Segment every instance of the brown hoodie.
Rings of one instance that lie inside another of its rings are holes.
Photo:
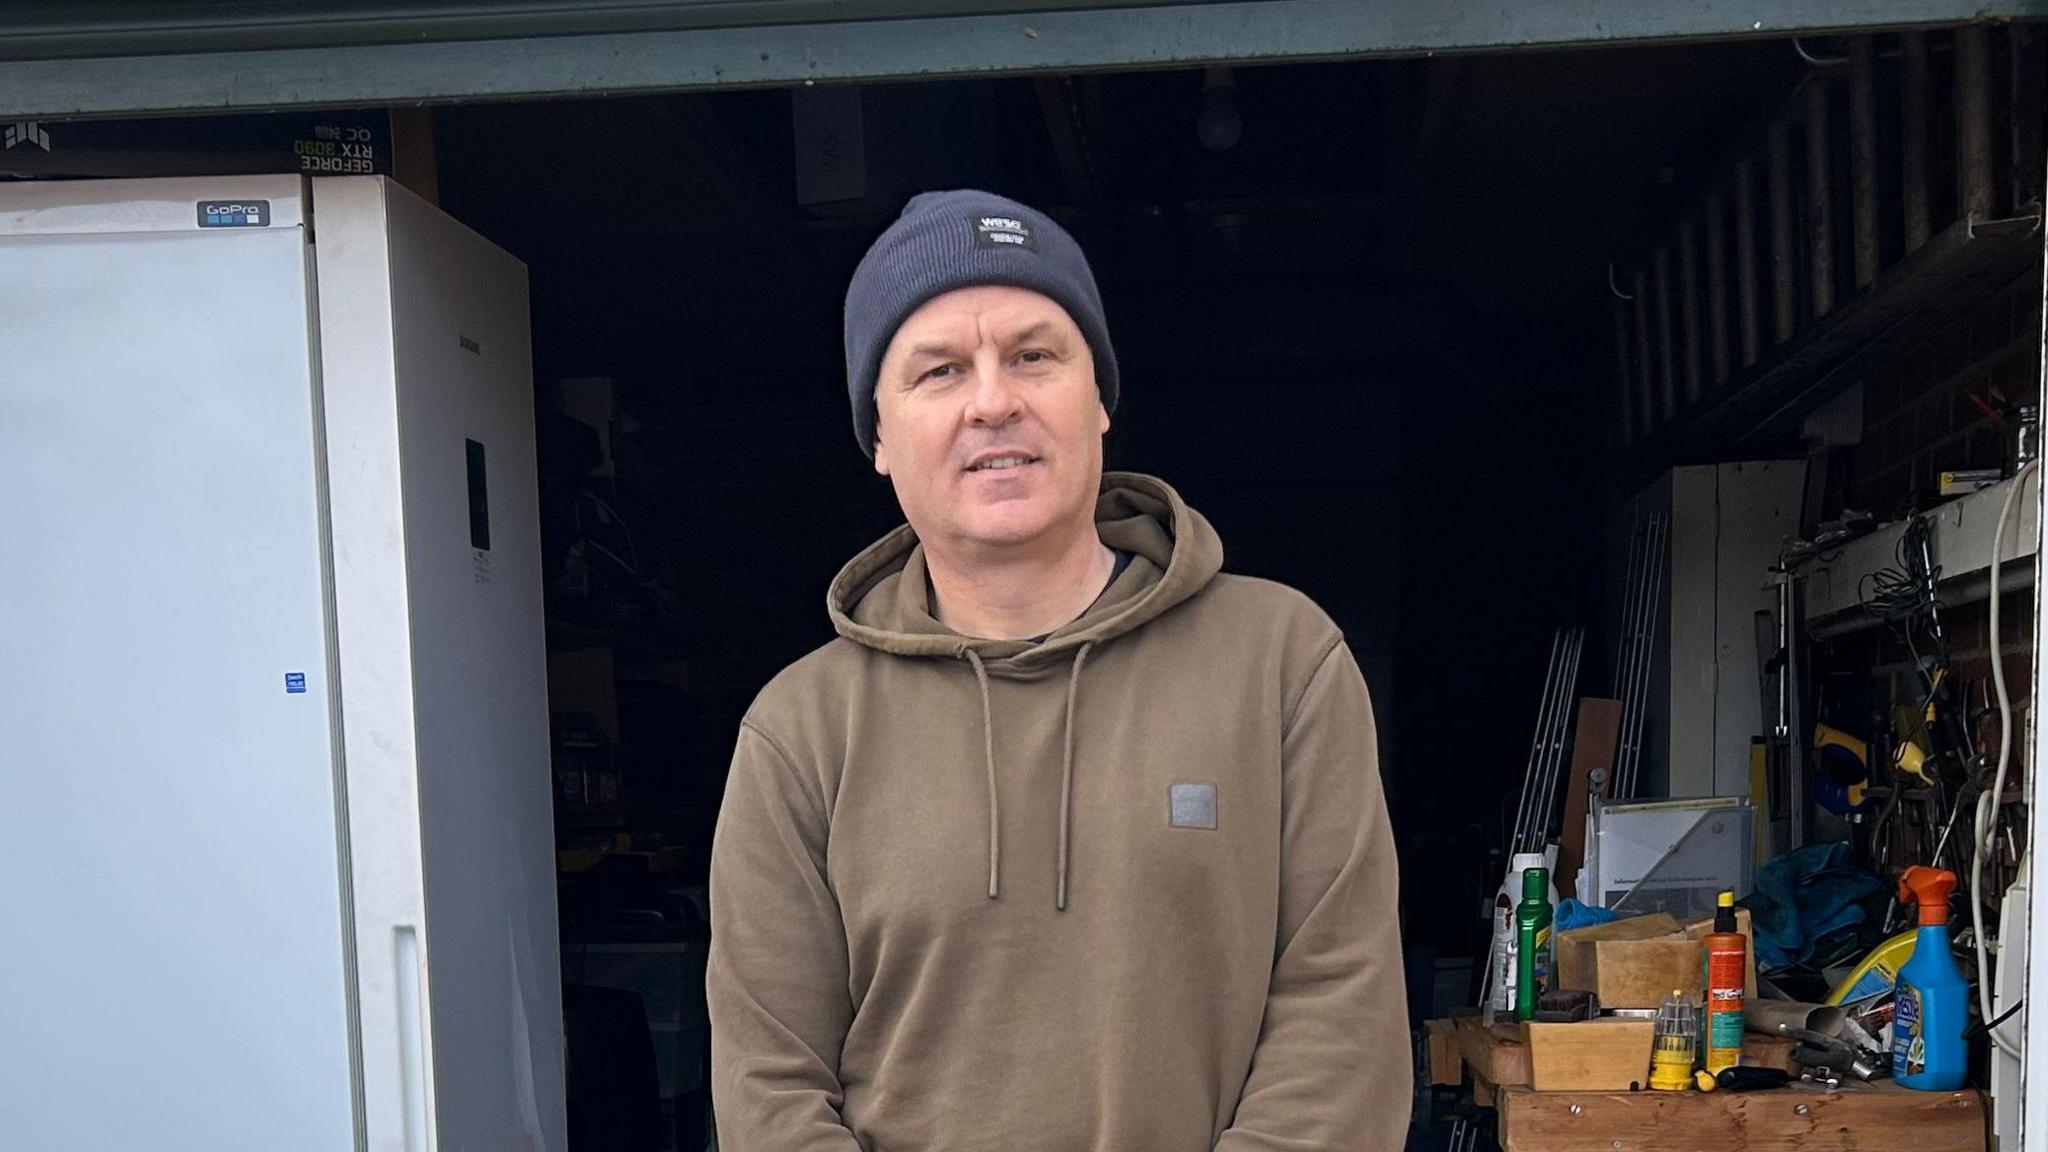
[[[711,875],[713,932],[708,977],[715,1112],[725,1152],[1386,1152],[1401,1147],[1410,1109],[1410,1056],[1396,917],[1397,879],[1365,683],[1336,626],[1303,595],[1271,583],[1219,574],[1222,546],[1209,524],[1155,478],[1108,474],[1096,514],[1103,541],[1135,557],[1092,609],[1041,643],[963,639],[930,615],[923,552],[906,527],[859,554],[831,584],[828,609],[841,638],[793,665],[765,689],[743,722],[717,832]]]

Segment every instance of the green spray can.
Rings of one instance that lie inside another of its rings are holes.
[[[1515,909],[1517,940],[1516,1019],[1526,1021],[1533,1018],[1538,995],[1536,973],[1537,936],[1550,926],[1552,913],[1548,898],[1548,868],[1538,866],[1523,870],[1522,899]]]

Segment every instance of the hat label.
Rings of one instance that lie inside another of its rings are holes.
[[[1013,217],[990,215],[977,215],[972,218],[977,246],[987,248],[1020,248],[1035,251],[1036,245],[1031,229],[1024,221]]]

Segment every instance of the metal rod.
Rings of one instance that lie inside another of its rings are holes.
[[[1632,689],[1633,709],[1627,717],[1622,747],[1626,758],[1626,764],[1618,764],[1616,798],[1633,798],[1637,791],[1642,740],[1646,719],[1648,690],[1661,600],[1663,549],[1668,529],[1667,519],[1660,514],[1652,516],[1647,544],[1647,587],[1639,616],[1637,651]]]
[[[1512,852],[1526,851],[1546,768],[1549,736],[1558,707],[1559,693],[1568,645],[1568,636],[1565,629],[1560,629],[1554,634],[1552,663],[1546,678],[1543,703],[1537,727],[1532,735],[1529,768],[1525,782],[1524,803],[1520,806],[1510,847]]]
[[[1558,665],[1562,639],[1561,633],[1554,635],[1534,730],[1525,769],[1523,784],[1508,842],[1512,851],[1519,839],[1525,823],[1538,762],[1541,733],[1550,708],[1552,688]]]
[[[1631,524],[1627,551],[1622,603],[1615,640],[1615,653],[1610,682],[1614,697],[1618,700],[1623,699],[1624,672],[1630,650],[1630,628],[1633,622],[1638,590],[1637,586],[1642,577],[1642,545],[1646,526],[1639,518]]]
[[[1653,255],[1653,273],[1655,284],[1657,339],[1657,353],[1660,385],[1666,414],[1674,414],[1680,411],[1677,374],[1675,362],[1672,305],[1671,261],[1668,248],[1659,247]]]
[[[1648,541],[1650,526],[1647,520],[1638,524],[1632,534],[1630,554],[1630,577],[1619,632],[1613,693],[1622,704],[1622,721],[1618,738],[1614,769],[1610,774],[1610,791],[1621,782],[1628,720],[1634,701],[1639,632],[1641,625],[1641,602],[1647,590]]]
[[[1583,631],[1567,630],[1565,658],[1561,672],[1549,729],[1545,736],[1545,746],[1538,786],[1527,829],[1525,851],[1539,851],[1546,839],[1559,765],[1558,750],[1570,725],[1579,657],[1583,649]]]
[[[1904,215],[1904,242],[1906,251],[1911,252],[1926,244],[1931,236],[1929,153],[1929,76],[1927,38],[1925,32],[1905,32],[1900,35],[1902,71],[1901,128],[1902,196]]]
[[[1755,364],[1760,354],[1759,286],[1757,270],[1756,221],[1756,194],[1753,161],[1745,159],[1736,164],[1734,178],[1735,237],[1737,280],[1738,327],[1740,336],[1740,362],[1745,367]]]
[[[1956,28],[1954,36],[1959,194],[1958,215],[1967,222],[1989,218],[1993,211],[1994,203],[1988,31],[1980,24]]]
[[[1702,337],[1700,324],[1699,289],[1699,264],[1696,226],[1690,219],[1680,223],[1678,245],[1678,293],[1681,312],[1679,327],[1683,352],[1684,388],[1688,405],[1698,402],[1703,392]]]
[[[1547,824],[1547,807],[1553,758],[1552,750],[1562,718],[1567,710],[1573,650],[1573,638],[1570,629],[1560,630],[1564,641],[1563,656],[1548,718],[1538,737],[1539,752],[1529,811],[1518,838],[1517,851],[1535,851],[1539,847],[1543,831]]]
[[[1880,260],[1875,101],[1874,44],[1870,35],[1852,38],[1849,51],[1851,66],[1849,88],[1855,285],[1859,289],[1868,286],[1876,277]]]
[[[1529,851],[1539,851],[1547,841],[1558,783],[1561,777],[1577,694],[1577,675],[1582,661],[1585,635],[1583,628],[1573,628],[1569,634],[1566,667],[1561,679],[1558,706],[1553,716],[1552,731],[1547,743],[1546,764],[1531,823]]]
[[[1811,314],[1821,318],[1832,310],[1834,302],[1834,229],[1829,98],[1826,82],[1817,74],[1809,77],[1803,91],[1805,125],[1806,193],[1806,216],[1809,263],[1809,289]]]
[[[1774,343],[1782,344],[1795,333],[1797,311],[1793,295],[1795,279],[1793,260],[1796,224],[1793,218],[1789,126],[1781,122],[1769,129],[1767,146],[1768,230],[1774,313]]]
[[[1532,822],[1528,851],[1538,851],[1547,843],[1552,813],[1555,807],[1558,785],[1562,778],[1577,697],[1578,674],[1583,658],[1585,634],[1583,628],[1573,628],[1566,671],[1562,681],[1559,708],[1554,720],[1547,765]]]
[[[1722,191],[1718,187],[1708,192],[1705,201],[1705,231],[1707,284],[1708,338],[1712,383],[1717,387],[1725,383],[1730,376],[1729,321],[1727,302],[1728,287],[1725,214],[1726,208]]]
[[[1509,841],[1510,852],[1518,851],[1529,819],[1529,812],[1540,771],[1543,735],[1554,707],[1555,687],[1562,656],[1562,633],[1553,635],[1553,644],[1546,672],[1535,726],[1532,732],[1522,791]]]

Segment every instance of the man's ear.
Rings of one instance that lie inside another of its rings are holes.
[[[890,474],[885,446],[882,440],[878,422],[873,447],[873,465],[876,472],[885,477]]]
[[[1111,419],[1106,407],[1098,397],[1098,412],[1099,416],[1098,423],[1098,434],[1105,435],[1109,432],[1111,425]]]

